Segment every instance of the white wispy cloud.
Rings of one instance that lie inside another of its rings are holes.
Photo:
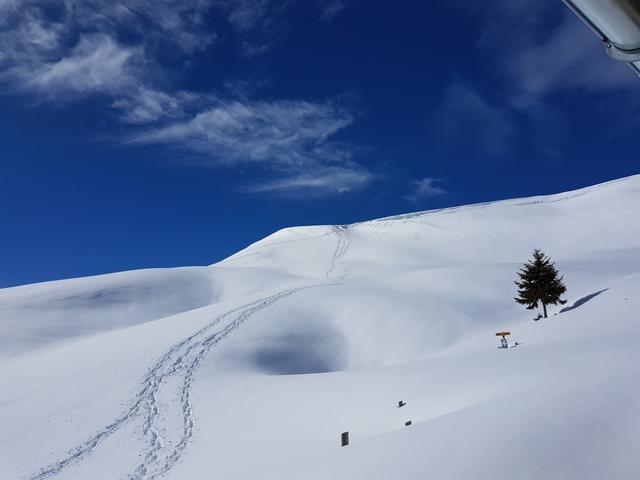
[[[18,67],[22,69],[26,69],[41,66],[43,62],[58,56],[66,26],[62,23],[52,22],[46,19],[46,15],[38,9],[22,8],[20,4],[4,0],[5,3],[0,3],[0,61],[0,66],[2,71]]]
[[[120,123],[135,129],[125,144],[163,144],[197,153],[204,163],[220,166],[254,165],[272,177],[243,190],[255,192],[298,192],[339,193],[361,188],[374,178],[366,169],[352,161],[350,148],[336,142],[332,137],[354,121],[354,113],[335,102],[307,102],[300,100],[251,100],[240,80],[234,82],[237,91],[229,93],[195,92],[172,88],[163,78],[163,65],[167,60],[182,65],[202,55],[219,37],[208,29],[207,15],[223,15],[236,33],[239,53],[248,59],[266,54],[274,45],[287,13],[300,2],[294,0],[104,0],[0,0],[0,83],[11,90],[46,100],[77,101],[90,96],[99,96]],[[334,16],[344,7],[340,1],[318,0],[323,16]]]
[[[201,107],[212,101],[213,96],[186,91],[180,91],[169,93],[144,86],[139,86],[128,95],[114,100],[111,106],[119,112],[121,121],[126,123],[142,125],[155,124],[162,121],[182,119],[190,114],[193,110]]]
[[[229,23],[238,35],[237,43],[240,54],[250,60],[264,55],[274,47],[281,32],[286,24],[286,14],[298,4],[298,0],[222,0],[215,3],[217,8],[224,12]]]
[[[294,2],[290,1],[266,0],[230,0],[232,1],[220,2],[220,4],[227,8],[229,21],[237,30],[246,31],[257,29],[265,30],[273,26],[273,24],[279,20],[279,15],[285,12]]]
[[[513,113],[508,108],[500,107],[487,100],[484,96],[465,84],[458,82],[453,82],[444,93],[441,103],[434,115],[434,128],[440,139],[454,146],[462,141],[466,144],[472,144],[485,155],[492,157],[500,156],[508,151],[515,133]]]
[[[348,163],[344,166],[340,167],[313,166],[304,173],[254,183],[253,185],[240,187],[241,191],[252,193],[261,193],[265,192],[299,196],[300,195],[309,196],[339,194],[343,194],[366,187],[376,178],[373,174],[360,166]]]
[[[88,92],[113,92],[136,84],[135,75],[130,69],[132,59],[142,53],[139,48],[125,48],[119,45],[109,35],[99,34],[81,37],[79,42],[68,55],[55,62],[47,63],[31,71],[26,71],[18,69],[13,70],[13,74],[23,78],[25,88],[38,90],[47,95],[82,94]]]
[[[437,178],[426,177],[418,179],[414,179],[410,181],[410,193],[404,197],[408,200],[414,202],[429,198],[445,195],[448,192],[443,188],[436,184],[443,180]]]
[[[148,130],[136,135],[130,142],[135,143],[165,143],[186,145],[192,150],[205,153],[220,163],[274,161],[283,165],[303,163],[308,160],[328,156],[343,156],[345,152],[336,152],[327,140],[337,132],[352,123],[354,117],[349,111],[331,103],[320,104],[301,101],[259,101],[249,102],[217,100],[215,105],[186,121],[177,122],[158,128]]]
[[[321,19],[324,21],[330,21],[343,10],[347,7],[343,0],[318,0],[321,11]]]
[[[281,32],[286,25],[287,17],[297,7],[302,5],[307,6],[310,2],[305,2],[298,0],[218,0],[217,6],[227,12],[227,18],[231,25],[241,34],[240,49],[241,54],[249,59],[263,55],[269,51],[277,42]],[[320,21],[329,22],[347,7],[347,3],[343,0],[313,0],[318,12]]]
[[[242,164],[255,164],[277,174],[276,179],[243,188],[243,191],[260,192],[306,191],[343,193],[366,185],[374,178],[365,168],[351,161],[351,149],[332,141],[332,137],[353,122],[355,114],[334,102],[316,103],[301,101],[248,101],[215,99],[209,108],[186,120],[177,121],[161,127],[148,129],[132,137],[128,142],[134,144],[167,144],[200,153],[204,163],[220,166],[230,166]]]
[[[615,90],[637,90],[638,79],[627,66],[608,57],[596,36],[574,15],[567,11],[562,17],[561,21],[553,28],[543,40],[525,45],[519,55],[515,55],[505,64],[506,72],[514,81],[516,89],[512,97],[512,104],[517,107],[523,107],[542,102],[549,96],[559,91],[574,91],[581,90],[591,93],[597,93]]]
[[[271,50],[274,46],[274,41],[267,41],[263,43],[254,43],[247,41],[242,41],[241,44],[240,51],[243,56],[250,59],[256,57],[262,56]]]
[[[637,98],[638,79],[627,66],[608,58],[599,40],[571,11],[554,0],[498,0],[490,2],[473,2],[459,0],[453,3],[459,13],[473,18],[477,26],[477,44],[473,46],[477,56],[493,69],[492,89],[475,87],[470,79],[461,80],[460,76],[449,85],[438,110],[434,114],[435,129],[453,149],[461,138],[477,147],[480,153],[490,156],[504,156],[512,151],[518,131],[527,131],[529,137],[546,157],[558,157],[562,154],[563,134],[571,127],[569,118],[558,106],[557,98],[568,93],[595,97],[618,93],[617,100],[627,98],[627,104],[639,104]]]
[[[207,18],[224,16],[237,34],[236,41],[239,53],[248,59],[264,55],[275,46],[280,32],[286,24],[286,15],[301,3],[296,0],[123,0],[115,2],[108,0],[0,0],[0,82],[42,94],[47,86],[53,87],[46,95],[52,99],[56,95],[104,93],[108,82],[112,91],[130,89],[132,80],[140,86],[157,88],[152,78],[162,71],[161,63],[168,58],[179,61],[192,61],[194,56],[201,54],[216,42],[218,34],[211,30]],[[315,0],[322,5],[320,15],[336,15],[342,8],[342,2],[334,0]],[[89,75],[85,82],[71,77],[74,73]]]
[[[268,30],[284,23],[284,15],[292,10],[297,6],[310,3],[297,0],[223,0],[216,3],[226,10],[230,23],[238,30],[246,32],[258,30]],[[327,21],[332,19],[346,8],[348,3],[355,1],[337,0],[313,0],[319,13],[320,20]]]
[[[478,48],[505,78],[503,92],[506,102],[517,108],[524,108],[545,102],[549,96],[562,91],[584,91],[590,93],[604,93],[616,90],[636,91],[637,79],[627,66],[608,57],[599,39],[565,6],[549,0],[532,1],[526,0],[497,0],[492,2],[472,3],[463,0],[462,10],[478,21]]]
[[[162,54],[173,52],[180,55],[189,55],[207,48],[217,36],[206,30],[201,17],[210,8],[210,3],[202,0],[127,0],[116,2],[104,0],[51,0],[47,1],[27,0],[16,2],[5,0],[0,6],[0,57],[1,81],[12,86],[19,86],[22,91],[30,90],[50,97],[123,91],[147,82],[150,71],[157,67],[157,58]]]

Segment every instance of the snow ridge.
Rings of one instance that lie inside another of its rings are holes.
[[[66,457],[55,462],[30,477],[31,480],[42,480],[50,478],[84,459],[94,451],[101,442],[131,421],[142,421],[144,434],[147,444],[143,462],[127,477],[131,479],[155,479],[169,471],[182,456],[192,435],[194,423],[191,402],[191,388],[195,372],[208,352],[254,314],[280,300],[302,290],[326,285],[322,284],[317,286],[288,289],[228,311],[216,318],[210,323],[170,349],[154,364],[141,382],[141,389],[130,408],[113,422],[100,431],[71,450]],[[180,390],[180,398],[181,412],[175,412],[182,417],[183,429],[181,437],[172,451],[163,452],[167,444],[163,442],[155,426],[159,418],[158,400],[157,395],[164,381],[169,377],[176,374],[182,376],[182,386]],[[233,321],[220,330],[211,332],[213,328],[226,318],[236,315]]]
[[[55,476],[73,465],[81,462],[95,450],[101,442],[130,422],[141,422],[145,446],[143,460],[127,477],[132,480],[155,480],[167,474],[183,456],[193,435],[194,421],[191,394],[195,374],[210,350],[258,312],[285,298],[304,290],[344,284],[348,272],[346,268],[342,273],[336,276],[334,282],[323,283],[295,288],[289,288],[230,310],[215,318],[208,324],[168,350],[151,367],[140,383],[140,391],[136,394],[131,407],[114,421],[92,436],[75,447],[63,458],[43,468],[37,473],[30,476],[29,480],[44,480]],[[168,402],[165,406],[170,409],[177,403],[179,411],[170,413],[179,417],[183,426],[180,437],[176,442],[170,442],[162,437],[157,426],[161,419],[158,401],[158,395],[163,384],[171,376],[179,376],[181,386],[177,394],[179,402]],[[337,237],[337,243],[326,276],[330,277],[336,269],[338,261],[346,252],[351,243],[345,226],[335,226],[334,231]],[[218,330],[213,329],[231,316],[232,321]]]

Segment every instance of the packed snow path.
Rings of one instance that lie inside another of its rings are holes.
[[[108,437],[130,422],[140,422],[144,436],[143,461],[126,477],[132,480],[152,480],[162,477],[181,459],[193,434],[194,422],[191,398],[191,392],[195,372],[211,349],[255,314],[282,299],[306,289],[344,284],[348,271],[346,267],[334,282],[284,290],[228,311],[217,317],[204,327],[171,348],[156,361],[142,380],[140,388],[133,401],[131,407],[110,424],[68,452],[67,456],[45,467],[29,478],[33,480],[42,480],[50,478],[85,459]],[[180,389],[173,395],[178,395],[179,401],[162,405],[170,411],[165,415],[173,415],[180,419],[182,425],[178,440],[171,441],[162,437],[158,425],[161,421],[158,397],[163,385],[170,377],[179,377]],[[350,243],[346,227],[338,226],[333,228],[337,236],[337,243],[326,276],[330,277],[336,269],[337,262],[346,252]],[[226,325],[219,329],[214,329],[227,321]]]

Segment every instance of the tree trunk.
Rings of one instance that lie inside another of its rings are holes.
[[[541,302],[543,307],[544,317],[544,318],[548,318],[547,315],[547,311],[546,304],[543,302]]]

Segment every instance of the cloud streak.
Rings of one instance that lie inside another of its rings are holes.
[[[218,92],[196,92],[172,88],[161,78],[167,64],[180,67],[202,55],[219,37],[208,29],[207,16],[225,17],[235,36],[238,51],[247,60],[267,54],[274,45],[287,13],[299,3],[294,0],[124,0],[116,2],[109,0],[22,0],[0,0],[0,81],[15,91],[49,101],[77,101],[93,96],[102,99],[119,122],[135,129],[127,139],[126,144],[166,145],[198,154],[202,164],[227,167],[252,165],[272,176],[261,183],[241,188],[246,192],[292,192],[341,193],[364,187],[374,176],[352,160],[350,148],[335,141],[334,136],[354,121],[354,113],[335,102],[308,102],[301,100],[253,100],[242,94],[223,95]],[[317,0],[321,20],[330,20],[345,7],[340,0]]]
[[[215,34],[206,31],[201,18],[211,5],[201,0],[128,0],[117,2],[102,0],[85,0],[81,2],[66,0],[9,2],[5,1],[0,7],[0,45],[0,66],[4,71],[0,79],[51,98],[73,95],[125,91],[134,83],[141,84],[147,82],[148,70],[155,65],[159,54],[189,55],[207,48],[215,39]]]
[[[297,192],[312,191],[326,193],[343,193],[363,187],[373,179],[373,175],[351,160],[351,149],[334,141],[333,136],[354,122],[354,113],[334,102],[316,103],[301,101],[230,101],[217,98],[211,100],[211,105],[191,118],[173,122],[161,127],[149,129],[135,135],[128,142],[132,144],[165,144],[188,149],[201,155],[204,164],[227,166],[250,164],[259,166],[278,175],[277,179],[241,188],[247,192]]]
[[[269,159],[284,165],[297,165],[320,158],[332,157],[343,158],[347,154],[326,141],[333,135],[353,122],[353,114],[331,103],[321,104],[300,101],[248,102],[216,100],[215,105],[186,121],[178,122],[156,129],[151,129],[134,136],[131,143],[159,143],[182,144],[195,151],[206,153],[221,163],[259,162]]]
[[[459,0],[456,4],[458,11],[473,17],[478,29],[475,49],[478,57],[494,67],[489,89],[479,89],[461,75],[448,86],[439,108],[433,116],[436,130],[450,147],[455,148],[458,140],[465,139],[487,157],[502,157],[514,149],[515,139],[531,142],[548,158],[562,155],[564,134],[571,128],[570,120],[559,105],[566,100],[581,95],[593,99],[616,92],[618,99],[627,97],[627,104],[637,104],[638,79],[627,66],[608,57],[598,39],[571,11],[556,1],[502,0],[481,3]]]
[[[330,21],[346,8],[346,3],[342,0],[319,0],[319,6],[321,10],[321,19],[324,21]]]
[[[491,103],[479,93],[468,86],[459,82],[453,82],[445,92],[441,104],[435,113],[434,128],[440,139],[453,147],[460,144],[472,144],[482,153],[489,157],[499,157],[509,150],[515,133],[514,118],[508,108],[501,108]]]
[[[14,70],[13,74],[25,80],[24,88],[36,90],[48,96],[60,96],[68,94],[83,94],[87,92],[101,93],[118,91],[136,83],[133,72],[129,70],[133,59],[141,54],[140,48],[124,48],[116,43],[111,37],[103,34],[96,34],[88,36],[82,36],[77,46],[66,56],[57,61],[46,64],[32,71]]]
[[[211,101],[214,96],[185,91],[180,91],[169,93],[144,86],[139,86],[128,96],[121,97],[113,101],[112,108],[119,112],[120,120],[128,124],[139,125],[155,124],[166,121],[174,121],[187,117],[190,112]]]
[[[637,88],[637,78],[627,66],[609,58],[595,36],[570,12],[566,12],[557,26],[550,32],[544,41],[527,45],[519,55],[514,55],[506,65],[506,71],[513,80],[517,88],[512,97],[512,103],[515,107],[522,108],[542,102],[549,96],[557,92],[581,90],[588,93],[597,93],[615,90],[628,90]]]
[[[255,183],[249,186],[243,186],[238,190],[250,193],[273,193],[285,195],[305,196],[338,195],[347,193],[366,187],[375,179],[374,175],[360,166],[349,163],[341,167],[329,167],[317,165],[307,172],[267,181]]]
[[[418,179],[414,179],[410,181],[411,192],[404,197],[409,201],[416,202],[429,198],[445,195],[448,192],[443,188],[437,185],[437,183],[441,182],[441,179],[428,177]]]
[[[637,79],[628,67],[609,58],[605,53],[600,41],[569,9],[555,1],[543,0],[533,2],[526,0],[498,0],[491,2],[469,4],[464,1],[464,10],[479,20],[478,24],[482,27],[478,34],[478,47],[497,68],[505,81],[505,96],[508,103],[516,108],[524,108],[545,102],[548,97],[563,91],[580,91],[590,93],[598,93],[616,90],[628,90],[637,88]],[[518,30],[513,31],[514,24]]]

